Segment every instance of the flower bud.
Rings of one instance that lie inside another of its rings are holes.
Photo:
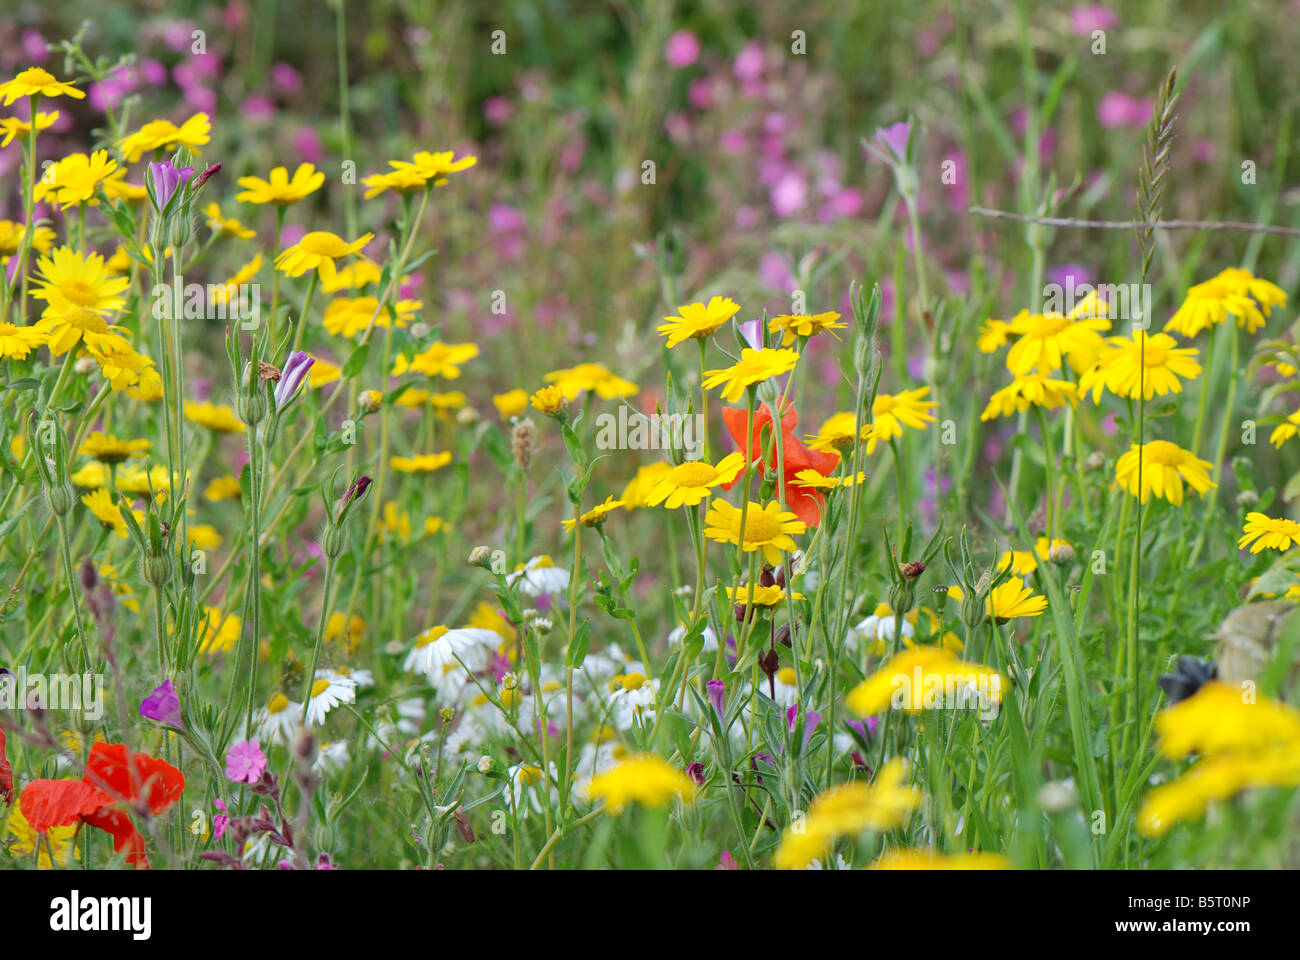
[[[358,399],[362,413],[371,414],[378,412],[381,407],[383,399],[383,395],[379,391],[373,390],[367,390],[362,393]]]
[[[69,483],[55,483],[45,487],[45,497],[50,511],[56,515],[63,516],[70,511],[76,499],[75,494]]]
[[[1073,563],[1076,558],[1076,552],[1070,544],[1063,542],[1053,544],[1049,549],[1048,554],[1049,561],[1058,566],[1067,566]]]
[[[1243,509],[1249,509],[1254,507],[1258,504],[1259,496],[1255,491],[1243,489],[1237,494],[1236,501],[1238,506]]]

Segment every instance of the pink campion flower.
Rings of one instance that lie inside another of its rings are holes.
[[[1213,162],[1215,155],[1215,147],[1214,142],[1206,138],[1200,138],[1193,142],[1192,153],[1194,162],[1203,165],[1207,165]]]
[[[689,104],[697,110],[705,110],[711,108],[713,101],[713,81],[707,77],[701,77],[692,80],[688,87],[687,99]]]
[[[165,25],[163,29],[163,40],[167,47],[176,52],[180,52],[189,49],[192,43],[193,23],[187,20],[175,20]]]
[[[290,95],[297,93],[302,89],[302,81],[301,74],[292,66],[283,62],[278,62],[272,65],[270,72],[270,77],[272,85],[277,91],[283,94]]]
[[[196,84],[182,86],[182,93],[187,105],[195,111],[211,114],[215,111],[217,99],[214,91]]]
[[[21,41],[26,57],[33,65],[42,65],[48,60],[48,52],[46,48],[46,41],[39,31],[29,28],[22,33]]]
[[[1074,6],[1070,12],[1071,27],[1075,34],[1082,37],[1090,36],[1094,30],[1107,30],[1119,25],[1119,16],[1117,12],[1102,4],[1089,4]]]
[[[231,747],[226,754],[226,775],[232,782],[252,784],[257,782],[266,768],[268,761],[257,739],[241,742]]]
[[[225,802],[219,798],[214,800],[214,805],[222,812],[213,816],[212,821],[214,839],[219,840],[222,838],[229,825],[230,819],[227,813],[227,808]]]
[[[524,215],[518,208],[502,203],[495,203],[489,208],[487,216],[489,229],[494,233],[505,234],[520,232],[525,228],[526,222]]]
[[[171,681],[167,680],[157,687],[141,703],[139,709],[140,716],[179,730],[186,730],[182,719],[181,706],[179,696]]]
[[[969,181],[967,175],[967,164],[965,154],[961,149],[955,149],[946,153],[941,162],[941,170],[952,170],[952,176],[945,179],[941,184],[944,201],[951,211],[964,213],[969,205]],[[954,182],[948,183],[948,178]]]
[[[715,870],[739,870],[738,860],[728,851],[723,851],[720,856],[720,863],[713,868]]]
[[[760,282],[766,286],[779,291],[788,292],[795,289],[795,280],[786,263],[785,259],[778,253],[770,251],[760,257],[758,274]]]
[[[733,63],[733,72],[736,78],[743,83],[750,84],[760,79],[764,68],[764,56],[760,45],[756,42],[750,42],[736,57]]]
[[[304,126],[297,129],[294,135],[293,142],[300,161],[309,163],[318,164],[323,157],[324,153],[319,136],[313,128],[308,126]]]
[[[484,101],[483,109],[485,120],[490,124],[496,126],[503,126],[510,118],[512,111],[511,105],[507,99],[501,96],[493,96]]]
[[[242,0],[234,0],[227,4],[223,12],[223,18],[226,28],[232,32],[240,30],[246,21],[247,8]]]
[[[744,152],[746,148],[746,137],[742,131],[735,129],[727,129],[720,134],[719,145],[726,154],[738,155]]]
[[[168,71],[162,63],[155,59],[149,59],[142,62],[139,66],[139,75],[142,82],[150,86],[156,87],[164,85],[168,78]]]
[[[701,48],[699,40],[691,31],[683,29],[677,31],[670,36],[666,44],[664,54],[668,65],[675,69],[681,69],[691,65],[698,59]]]
[[[802,173],[790,169],[771,190],[770,198],[773,209],[777,216],[788,217],[803,209],[808,200],[808,184]]]
[[[744,205],[737,209],[734,222],[737,229],[742,230],[751,230],[758,226],[761,219],[759,211],[752,206]]]
[[[276,111],[274,104],[270,98],[261,94],[253,94],[245,99],[240,109],[242,117],[246,120],[257,122],[269,121],[274,118]]]
[[[697,761],[690,764],[686,769],[687,775],[698,785],[703,785],[705,778],[705,765],[701,762]]]
[[[1098,121],[1106,130],[1129,126],[1141,126],[1146,124],[1151,117],[1153,106],[1151,100],[1134,98],[1121,91],[1110,91],[1103,98],[1098,107]]]

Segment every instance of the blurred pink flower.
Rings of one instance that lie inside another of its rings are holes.
[[[273,87],[282,94],[291,95],[300,91],[302,87],[302,81],[301,74],[293,67],[286,63],[278,62],[272,65],[270,72],[270,78]]]
[[[294,147],[301,162],[319,163],[324,152],[318,135],[312,127],[305,126],[297,129],[293,137]]]
[[[746,148],[746,139],[745,135],[742,131],[734,129],[727,129],[721,134],[719,143],[722,150],[727,154],[737,155],[743,152]]]
[[[176,52],[180,52],[189,48],[192,43],[193,24],[186,20],[177,20],[166,24],[163,29],[163,40],[167,47]]]
[[[969,185],[966,170],[966,159],[963,151],[956,149],[944,154],[941,169],[946,172],[951,160],[952,183],[941,181],[945,203],[953,212],[964,212],[969,204]]]
[[[232,782],[253,784],[259,780],[267,765],[267,759],[257,739],[242,742],[231,747],[226,755],[226,775]]]
[[[245,120],[257,122],[262,121],[268,121],[275,116],[276,110],[274,105],[270,98],[262,94],[253,94],[246,98],[241,106],[241,115]]]
[[[183,95],[187,103],[195,110],[211,114],[216,108],[216,95],[214,91],[198,85],[190,85],[182,89]]]
[[[523,230],[525,225],[525,217],[518,209],[502,203],[496,203],[489,208],[488,215],[489,228],[495,233],[511,233]]]
[[[1076,5],[1070,12],[1070,19],[1073,32],[1078,36],[1090,36],[1094,30],[1107,30],[1119,25],[1119,14],[1103,4]]]
[[[749,230],[757,227],[760,221],[760,215],[758,210],[751,206],[746,205],[738,208],[735,217],[735,225],[737,229],[744,230]]]
[[[37,30],[29,28],[23,32],[21,39],[22,45],[27,58],[32,65],[40,65],[45,63],[48,58],[45,39]]]
[[[764,57],[760,45],[756,42],[751,42],[738,54],[733,63],[733,72],[736,78],[744,83],[751,83],[760,79],[764,68]]]
[[[706,110],[712,106],[712,94],[713,84],[711,79],[706,77],[693,79],[689,86],[687,98],[691,106],[699,110]]]
[[[487,99],[483,106],[484,116],[487,122],[495,126],[504,125],[508,120],[512,111],[511,105],[506,98],[499,96],[494,96]]]
[[[296,223],[286,223],[281,234],[281,249],[297,244],[307,232],[304,225]]]
[[[838,219],[857,217],[864,207],[865,199],[863,192],[857,188],[845,188],[837,192],[826,200],[819,212],[819,219],[826,223]]]
[[[665,59],[671,68],[680,69],[691,65],[698,59],[701,47],[698,39],[691,31],[682,29],[676,32],[669,37],[665,47]]]
[[[770,198],[774,212],[781,217],[787,217],[803,209],[807,202],[808,194],[808,184],[803,175],[795,170],[788,170],[772,188]]]
[[[760,257],[758,273],[760,282],[769,287],[779,291],[788,292],[795,289],[795,280],[787,265],[785,260],[780,254],[769,251]]]
[[[1143,126],[1150,120],[1153,108],[1152,101],[1134,98],[1120,91],[1110,91],[1103,98],[1098,108],[1098,119],[1102,127],[1112,129],[1129,126]]]
[[[168,72],[165,66],[159,61],[155,59],[148,59],[141,63],[139,69],[140,77],[143,82],[151,86],[162,86],[167,82]]]

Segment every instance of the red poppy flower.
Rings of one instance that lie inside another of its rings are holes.
[[[761,404],[755,415],[753,426],[749,427],[747,410],[723,407],[722,413],[725,424],[746,460],[754,462],[763,477],[769,469],[775,471],[779,463],[783,466],[787,507],[809,526],[815,528],[820,522],[824,498],[818,491],[797,486],[793,481],[800,470],[811,469],[828,476],[839,464],[839,454],[809,450],[795,435],[794,428],[799,420],[794,404],[787,403],[782,406],[781,425],[782,445],[780,462],[773,438],[775,423],[767,404]],[[758,450],[763,454],[755,459],[750,450]],[[730,489],[731,484],[726,484],[723,489]]]
[[[19,802],[21,811],[34,831],[45,832],[54,827],[74,824],[113,801],[107,794],[90,784],[75,780],[38,779],[30,782],[24,787]]]
[[[12,803],[13,789],[13,783],[12,768],[7,759],[5,749],[6,743],[4,730],[0,728],[0,798],[8,805]]]
[[[104,830],[113,836],[115,852],[127,851],[126,860],[133,867],[149,869],[143,837],[136,829],[123,804],[134,808],[143,803],[153,815],[162,813],[181,796],[186,781],[181,772],[166,762],[141,754],[130,754],[124,745],[96,743],[92,749],[83,780],[36,780],[25,786],[20,799],[21,811],[35,831],[43,832],[53,827],[81,822]]]
[[[96,743],[92,749],[83,780],[100,788],[112,798],[110,804],[81,819],[86,823],[103,829],[113,835],[115,852],[128,851],[126,859],[132,866],[149,869],[143,839],[127,813],[112,805],[120,801],[134,806],[143,801],[154,816],[162,813],[180,797],[185,785],[184,774],[167,762],[141,754],[130,754],[124,745]]]

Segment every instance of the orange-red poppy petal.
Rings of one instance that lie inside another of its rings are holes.
[[[111,798],[93,785],[77,780],[62,780],[40,779],[32,781],[25,786],[20,797],[20,810],[34,831],[44,832],[54,827],[74,824],[111,803]]]
[[[143,797],[154,814],[161,813],[179,798],[185,786],[185,780],[181,771],[165,761],[137,753],[132,756],[134,773],[128,763],[128,752],[124,744],[95,743],[92,749],[83,780],[101,788],[115,800],[134,801]]]

